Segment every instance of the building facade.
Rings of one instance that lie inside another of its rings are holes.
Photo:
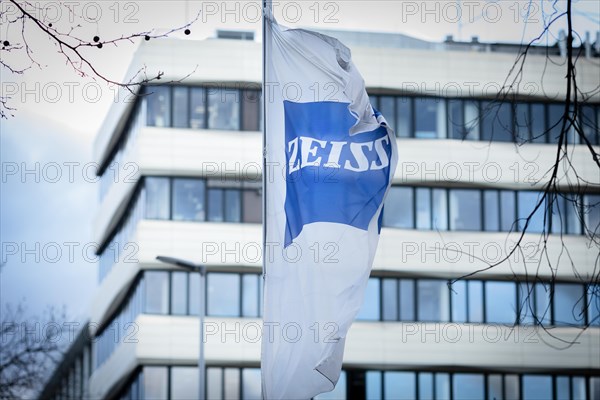
[[[474,43],[429,43],[394,34],[383,41],[376,34],[332,32],[352,49],[354,61],[363,75],[374,106],[381,111],[397,134],[399,165],[386,203],[380,242],[363,306],[347,338],[343,371],[335,391],[318,397],[325,399],[600,399],[600,288],[598,280],[598,227],[600,220],[600,177],[586,145],[573,132],[568,136],[571,168],[564,169],[557,182],[558,197],[551,211],[541,207],[529,218],[542,194],[544,178],[556,155],[557,122],[564,110],[565,74],[558,48],[532,52],[524,69],[520,89],[498,102],[497,95],[517,54],[515,47]],[[143,65],[158,65],[169,74],[165,81],[196,71],[185,81],[144,87],[142,96],[123,96],[110,110],[95,143],[95,159],[100,165],[100,198],[93,236],[99,244],[99,283],[90,315],[89,341],[78,346],[87,358],[67,357],[43,393],[43,398],[142,399],[194,399],[198,398],[199,298],[205,296],[207,307],[205,324],[206,396],[212,399],[260,399],[262,141],[261,44],[251,40],[211,39],[200,42],[168,39],[144,42],[133,59],[131,72]],[[599,151],[600,96],[597,92],[580,107],[579,118],[594,150]],[[600,74],[597,55],[578,60],[578,78],[583,92],[595,90]],[[159,254],[206,264],[206,287],[200,287],[197,274],[155,261]],[[334,247],[317,249],[335,261]],[[328,335],[328,327],[302,334]],[[493,268],[485,268],[508,255],[510,259]],[[510,253],[522,234],[521,249]]]

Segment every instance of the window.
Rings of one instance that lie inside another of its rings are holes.
[[[469,322],[476,323],[483,322],[483,282],[479,281],[468,281],[468,316]]]
[[[147,271],[144,273],[145,289],[145,301],[144,299],[145,308],[144,309],[146,313],[155,314],[168,314],[169,310],[169,299],[168,295],[169,291],[169,277],[168,272],[160,271]]]
[[[507,190],[501,190],[500,193],[500,227],[502,231],[514,231],[516,227],[515,228],[516,212],[516,205],[515,192]]]
[[[540,103],[533,103],[530,107],[531,116],[530,139],[532,143],[545,143],[546,139],[546,123],[545,125],[546,120],[545,105]]]
[[[433,381],[433,373],[422,372],[418,374],[419,395],[419,399],[426,400],[434,399],[433,394],[433,390],[434,386]]]
[[[467,282],[462,280],[452,283],[452,289],[450,292],[451,296],[452,314],[452,322],[467,322]]]
[[[388,371],[384,373],[384,399],[413,400],[416,398],[416,390],[415,373],[411,372],[404,372]]]
[[[427,188],[416,188],[416,229],[431,229],[431,189]]]
[[[581,121],[583,133],[588,140],[592,145],[600,145],[600,106],[585,105],[581,107]]]
[[[367,371],[365,374],[366,398],[368,400],[378,400],[382,399],[382,373],[379,371]]]
[[[181,271],[172,271],[171,274],[171,288],[170,292],[171,296],[171,314],[176,315],[186,315],[188,312],[187,308],[188,294],[188,273]]]
[[[145,366],[143,369],[143,387],[144,399],[150,400],[162,400],[166,398],[168,394],[167,390],[168,386],[168,372],[167,367],[155,367]]]
[[[199,179],[181,178],[173,179],[172,189],[173,188],[173,206],[172,214],[173,220],[192,221],[205,221],[205,182]]]
[[[590,285],[587,289],[588,318],[588,323],[593,326],[600,326],[600,285]]]
[[[236,189],[225,189],[225,221],[230,222],[241,222],[241,192]]]
[[[396,98],[391,96],[381,96],[380,98],[378,111],[383,115],[387,122],[389,127],[396,131],[396,113],[395,108]]]
[[[548,124],[547,143],[558,143],[561,132],[562,126],[562,118],[564,114],[565,110],[565,104],[548,104],[548,109],[547,116]]]
[[[464,101],[465,117],[465,122],[466,138],[470,140],[480,140],[479,111],[479,106],[478,102],[474,101]]]
[[[227,273],[207,273],[207,311],[209,315],[229,317],[236,317],[240,315],[240,275]]]
[[[453,399],[458,400],[473,400],[482,399],[485,397],[484,390],[484,376],[480,374],[457,373],[453,375]]]
[[[223,375],[221,368],[214,368],[208,367],[206,373],[206,395],[207,399],[213,400],[222,399]]]
[[[147,177],[144,180],[144,185],[146,194],[145,217],[149,219],[169,219],[170,215],[170,191],[169,187],[170,183],[169,178]]]
[[[535,191],[517,191],[518,205],[519,229],[521,231],[525,230],[525,226],[528,218],[530,217],[527,228],[527,232],[542,232],[544,228],[544,221],[545,201],[538,207],[536,211],[532,214],[537,205],[541,200],[542,193]]]
[[[242,305],[242,316],[247,317],[258,317],[259,315],[258,305],[260,300],[259,295],[258,282],[261,277],[257,274],[242,274],[242,294],[243,298]]]
[[[417,300],[418,318],[419,321],[429,321],[433,322],[440,321],[448,321],[449,317],[449,292],[445,281],[437,280],[431,280],[423,279],[417,281],[417,292],[418,296]]]
[[[199,390],[198,381],[199,373],[197,367],[182,367],[174,366],[170,368],[170,400],[196,400],[199,396]]]
[[[224,201],[223,196],[224,198],[223,189],[212,188],[208,190],[208,221],[213,222],[224,222],[224,212],[223,205]]]
[[[513,141],[512,115],[512,111],[510,103],[484,102],[482,104],[481,127],[482,131],[481,134],[483,140],[492,141],[510,142]]]
[[[447,195],[447,191],[444,189],[432,189],[432,203],[433,225],[433,229],[438,230],[448,230],[448,214]]]
[[[584,202],[583,215],[586,229],[591,235],[596,234],[600,234],[600,195],[585,195],[584,198]]]
[[[187,128],[189,125],[189,120],[190,120],[188,115],[189,111],[189,88],[185,86],[175,86],[172,88],[173,94],[173,127],[182,128]]]
[[[383,294],[382,299],[383,317],[382,315],[383,320],[387,320],[394,321],[398,320],[398,279],[382,279],[382,288]]]
[[[363,303],[357,315],[356,319],[367,320],[380,320],[380,292],[379,279],[375,278],[369,278],[366,289]]]
[[[494,190],[485,190],[484,193],[484,229],[487,231],[498,231],[500,227],[500,217],[499,196],[498,191]]]
[[[515,103],[514,106],[515,132],[515,137],[518,143],[524,143],[530,141],[530,130],[531,126],[530,115],[530,105],[527,103]]]
[[[147,117],[147,126],[166,127],[171,126],[171,98],[170,96],[171,86],[150,86],[146,88],[147,94],[146,99],[147,109],[146,113]]]
[[[463,105],[463,101],[458,99],[452,99],[447,101],[448,107],[448,120],[447,124],[448,130],[448,138],[459,139],[464,139],[467,134],[467,130],[465,126],[464,112]]]
[[[413,103],[412,98],[404,97],[396,97],[396,110],[397,114],[396,121],[396,136],[402,138],[407,138],[412,136],[412,121],[413,109],[412,105]]]
[[[195,87],[190,89],[190,127],[193,129],[206,129],[206,115],[205,104],[206,92],[204,88],[199,87]]]
[[[445,100],[438,98],[415,98],[415,138],[436,138],[445,136]]]
[[[224,378],[224,394],[223,398],[226,400],[236,400],[240,398],[240,370],[237,368],[225,368],[223,376]]]
[[[201,293],[204,295],[204,291],[200,292],[200,277],[198,273],[190,273],[188,280],[189,286],[189,315],[199,315],[199,300]]]
[[[552,377],[545,375],[524,375],[522,380],[523,384],[523,400],[553,399],[552,388]]]
[[[241,92],[242,102],[242,130],[247,131],[259,131],[260,108],[261,100],[260,91],[256,90],[244,90]]]
[[[415,297],[414,286],[415,288],[414,280],[410,279],[401,279],[399,284],[400,294],[400,320],[405,321],[415,321]]]
[[[259,189],[253,190],[247,189],[243,191],[243,221],[247,223],[262,223],[262,198],[261,193]]]
[[[222,88],[216,88],[212,87],[207,89],[208,107],[208,129],[231,130],[239,130],[240,126],[239,109],[240,109],[239,98],[239,91],[234,89]]]
[[[413,207],[413,189],[408,187],[391,187],[385,203],[383,217],[383,225],[388,227],[403,228],[414,228]]]
[[[490,281],[485,283],[485,297],[486,323],[495,323],[512,324],[516,323],[516,312],[517,308],[516,303],[516,285],[512,282],[498,282]]]
[[[554,323],[557,325],[582,325],[585,319],[584,306],[585,298],[582,285],[577,284],[557,283],[554,287],[553,301],[554,317]]]
[[[496,399],[502,399],[506,397],[503,394],[503,388],[502,375],[498,375],[494,374],[488,376],[488,396],[487,398],[491,400]]]
[[[551,294],[549,285],[542,283],[536,283],[534,287],[535,299],[535,315],[536,323],[543,324],[545,325],[550,323],[551,318],[550,299],[550,294]]]
[[[477,190],[461,189],[450,189],[450,230],[481,230],[481,192]]]
[[[242,388],[243,400],[262,400],[261,373],[259,368],[243,368],[242,371]]]

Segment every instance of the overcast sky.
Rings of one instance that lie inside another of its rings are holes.
[[[1,121],[1,151],[2,163],[1,210],[2,258],[6,263],[0,276],[0,301],[14,303],[25,298],[31,312],[38,313],[49,305],[66,305],[73,319],[86,316],[97,278],[97,265],[85,245],[91,242],[91,222],[97,210],[97,185],[92,182],[93,174],[84,168],[92,161],[92,141],[114,97],[114,90],[102,82],[78,76],[57,51],[55,44],[29,24],[25,32],[35,60],[40,63],[19,76],[1,69],[2,94],[13,93],[9,105],[16,108],[13,118]],[[550,1],[394,1],[303,1],[273,1],[276,16],[281,25],[301,27],[402,33],[427,40],[442,41],[448,34],[465,41],[476,35],[483,42],[526,42],[539,34],[545,20],[564,10],[566,2],[558,2],[553,9]],[[172,36],[190,40],[201,40],[214,35],[216,29],[254,30],[260,40],[259,2],[183,1],[74,1],[72,13],[55,1],[38,2],[44,9],[36,12],[62,33],[79,24],[74,31],[79,37],[89,40],[96,35],[105,40],[144,31],[161,32],[186,24],[202,11],[189,36],[179,32]],[[118,46],[83,49],[98,71],[113,80],[123,79],[137,43],[122,43]],[[574,1],[574,27],[583,36],[588,30],[594,39],[600,23],[600,2],[593,0]],[[14,45],[21,43],[20,28],[3,20],[0,40],[7,40]],[[2,52],[3,61],[18,69],[29,65],[22,51]],[[553,45],[565,23],[561,22],[543,39]],[[1,5],[5,18],[15,15],[4,0]],[[160,71],[161,65],[147,65],[150,72]],[[23,176],[23,168],[39,170]]]

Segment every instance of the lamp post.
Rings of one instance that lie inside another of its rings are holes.
[[[204,265],[196,264],[192,262],[167,256],[157,256],[156,259],[161,262],[177,266],[182,267],[191,271],[199,273],[200,284],[199,313],[199,326],[200,330],[198,367],[199,373],[199,399],[205,399],[205,369],[206,369],[204,353],[204,331],[205,301],[205,280],[206,268]]]

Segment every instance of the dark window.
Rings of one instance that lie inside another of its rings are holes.
[[[530,105],[527,103],[517,103],[514,105],[515,125],[515,135],[517,142],[522,143],[528,142],[531,139],[530,134],[531,123],[530,112]]]
[[[536,143],[546,143],[546,122],[545,105],[541,103],[534,103],[530,105],[531,117],[531,142]]]
[[[541,283],[536,283],[534,287],[535,299],[535,319],[536,323],[545,325],[550,323],[551,319],[550,301],[550,297],[551,293],[549,285]]]
[[[585,297],[583,291],[583,286],[579,284],[557,283],[554,287],[553,299],[554,321],[555,325],[583,325],[585,318],[584,308]]]
[[[189,125],[189,88],[184,86],[175,86],[172,88],[173,92],[173,126],[180,128],[187,128]]]
[[[380,99],[378,111],[382,114],[389,126],[396,132],[396,115],[395,106],[396,98],[391,96],[382,96]]]
[[[485,190],[484,193],[484,229],[487,231],[498,231],[500,227],[500,219],[499,196],[498,191],[494,190]]]
[[[563,123],[562,118],[564,114],[565,110],[565,104],[548,104],[548,111],[547,116],[548,122],[548,126],[547,143],[558,143]]]
[[[500,193],[500,231],[513,231],[517,228],[514,226],[516,218],[516,208],[515,191],[503,190]]]
[[[450,226],[451,230],[481,230],[481,193],[479,190],[459,189],[450,189]]]
[[[459,139],[465,139],[467,132],[465,125],[463,100],[452,99],[447,101],[448,107],[448,120],[447,124],[448,132],[448,138]]]
[[[146,99],[147,109],[147,126],[166,127],[171,126],[171,99],[170,95],[171,90],[171,86],[150,86],[146,89],[147,93]]]
[[[262,223],[262,198],[261,194],[259,190],[243,190],[243,221],[249,223]]]
[[[207,314],[213,316],[235,317],[240,316],[240,275],[228,273],[209,273],[207,276]]]
[[[208,97],[208,129],[231,130],[235,131],[240,129],[240,119],[239,115],[240,105],[239,100],[240,94],[238,90],[226,88],[217,88],[213,87],[207,89]]]
[[[398,320],[398,280],[396,279],[387,278],[382,280],[382,286],[383,294],[382,298],[383,304],[382,303],[383,313],[383,320],[392,321]]]
[[[396,110],[397,114],[396,123],[396,137],[406,138],[412,136],[412,118],[413,112],[412,103],[412,99],[407,97],[398,97],[396,100]]]
[[[170,219],[170,192],[169,188],[170,182],[169,178],[150,177],[146,177],[144,183],[146,199],[145,212],[145,218],[152,219]]]
[[[589,324],[595,326],[600,326],[600,285],[591,285],[587,287],[588,321]]]
[[[583,133],[588,140],[592,145],[600,145],[600,106],[585,105],[581,107],[581,120]],[[581,144],[584,142],[580,140]]]
[[[417,305],[418,319],[420,321],[434,321],[448,321],[449,313],[449,292],[445,281],[423,279],[417,281],[417,285],[418,301]]]
[[[199,179],[181,178],[173,179],[172,185],[173,195],[172,216],[173,220],[205,221],[205,182]]]
[[[509,142],[513,141],[513,130],[512,125],[513,121],[511,116],[512,110],[510,103],[484,102],[482,105],[481,128],[482,130],[481,135],[483,140],[490,140],[494,141]]]
[[[228,222],[241,222],[241,192],[236,189],[226,189],[225,192],[225,220]]]
[[[443,99],[435,98],[415,98],[414,102],[415,106],[415,137],[420,138],[434,138],[443,137],[445,133],[443,125],[445,121],[444,111],[445,103]]]
[[[243,90],[242,93],[242,130],[247,131],[259,131],[259,122],[260,116],[259,114],[261,98],[259,90]]]
[[[224,208],[223,210],[224,202],[224,194],[222,189],[214,188],[210,188],[208,191],[208,221],[215,222],[224,222]]]
[[[384,209],[383,221],[383,225],[388,227],[405,228],[414,228],[413,205],[413,189],[409,187],[391,187],[387,197]]]
[[[399,284],[400,296],[400,320],[405,321],[415,321],[415,305],[414,280],[410,279],[401,279]]]
[[[583,215],[584,219],[586,232],[585,233],[591,236],[600,234],[600,195],[585,195],[584,200]]]
[[[197,87],[191,88],[190,99],[190,127],[193,129],[206,129],[206,103],[205,99],[206,93],[204,88]]]

